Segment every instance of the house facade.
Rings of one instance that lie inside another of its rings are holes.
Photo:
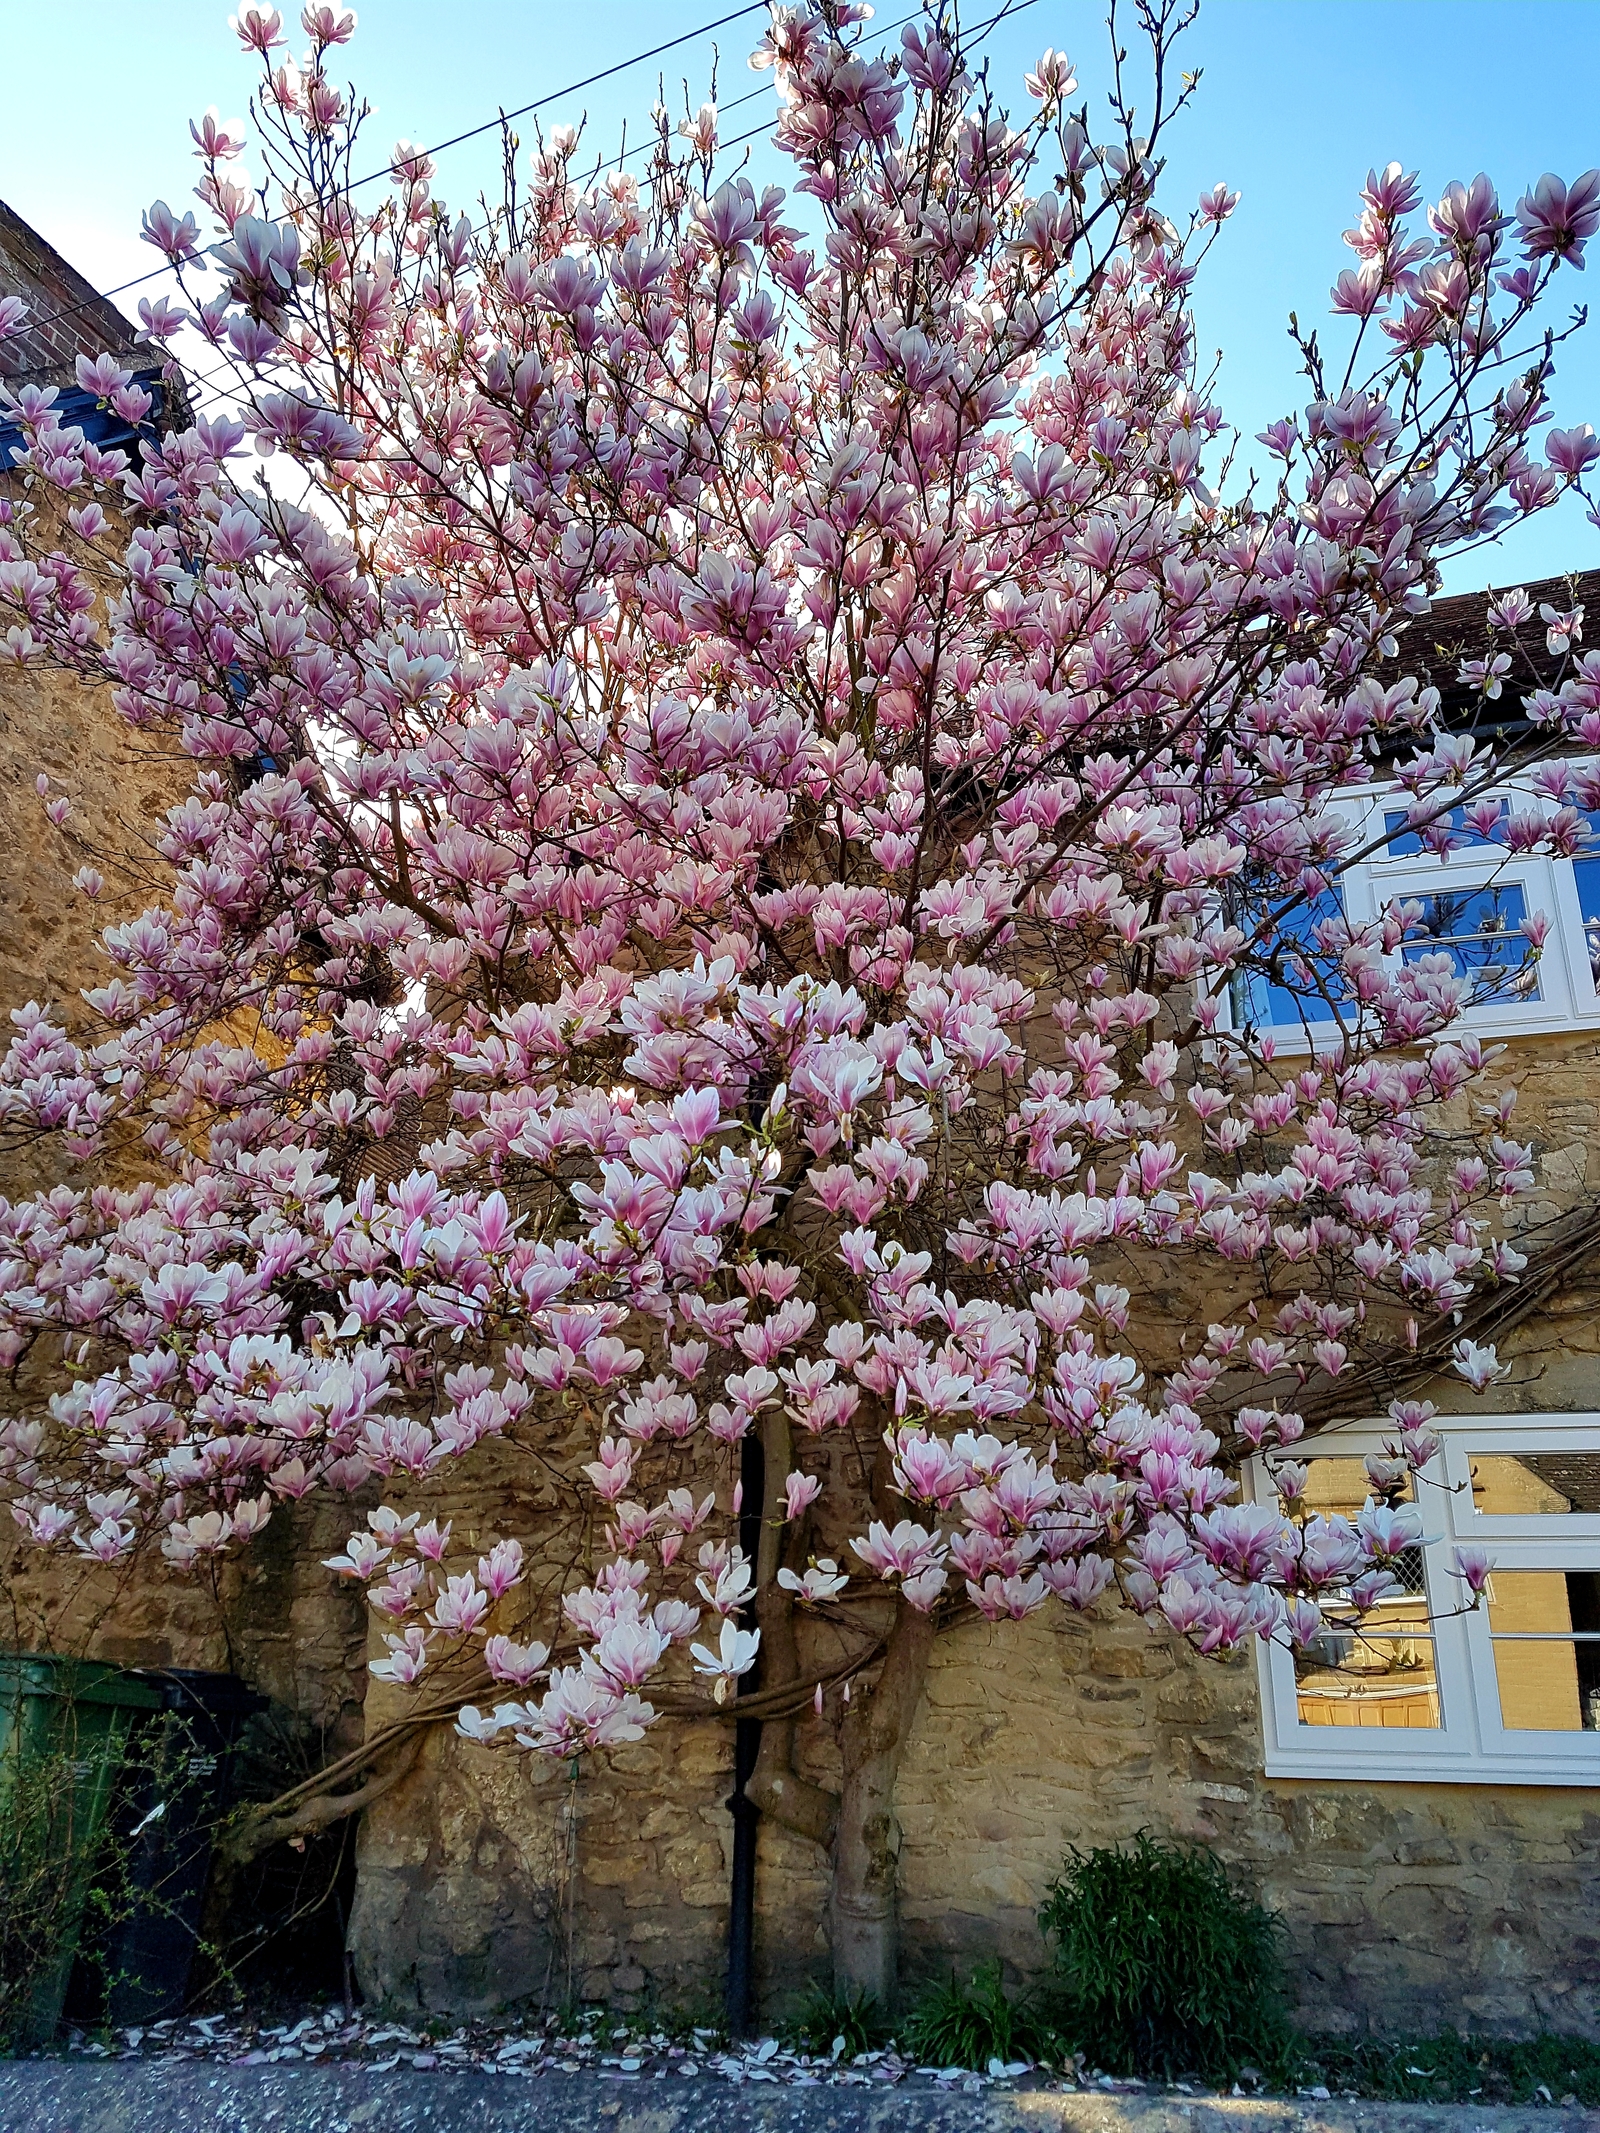
[[[1465,1415],[1457,1379],[1436,1385],[1445,1453],[1415,1489],[1425,1536],[1402,1592],[1365,1636],[1331,1633],[1301,1662],[1272,1650],[1211,1662],[1133,1617],[1049,1611],[1019,1623],[964,1622],[941,1639],[898,1787],[904,1964],[911,1980],[998,1954],[1021,1976],[1045,1965],[1034,1914],[1066,1851],[1150,1831],[1208,1842],[1283,1916],[1297,2017],[1313,2030],[1418,2032],[1442,2024],[1514,2034],[1549,2028],[1600,2037],[1600,1940],[1591,1897],[1600,1863],[1600,1237],[1600,856],[1532,857],[1469,824],[1448,856],[1405,823],[1405,795],[1381,780],[1346,802],[1361,859],[1339,890],[1353,917],[1405,896],[1424,914],[1416,947],[1449,954],[1480,992],[1468,1025],[1506,1048],[1498,1071],[1519,1087],[1518,1133],[1536,1146],[1537,1191],[1514,1218],[1530,1232],[1529,1302],[1500,1340],[1511,1373]],[[710,2008],[721,1986],[732,1828],[732,1725],[667,1718],[637,1743],[582,1771],[487,1752],[439,1722],[415,1733],[362,1816],[350,1941],[364,1990],[401,2006],[465,2012],[544,1998]],[[401,1692],[371,1679],[362,1603],[323,1567],[340,1540],[337,1518],[311,1502],[286,1506],[221,1588],[52,1565],[14,1553],[5,1565],[6,1642],[82,1650],[129,1666],[233,1666],[270,1696],[325,1760],[358,1756],[412,1708]],[[34,779],[70,790],[85,840],[123,860],[106,901],[136,909],[156,882],[151,829],[184,786],[183,769],[138,744],[102,698],[67,681],[0,669],[0,1008],[40,997],[66,1008],[100,978],[71,843],[45,832]],[[1549,670],[1551,613],[1600,612],[1600,575],[1536,586],[1498,695],[1461,680],[1462,663],[1484,657],[1486,594],[1440,602],[1406,642],[1405,669],[1436,681],[1456,731],[1492,726]],[[42,381],[74,394],[77,353],[140,351],[135,331],[20,220],[0,206],[0,294],[24,293],[49,325],[0,348],[0,385]],[[766,1821],[757,1840],[757,1948],[764,2008],[771,2012],[828,1971],[826,1863],[816,1846]],[[442,1511],[461,1537],[518,1529],[538,1506],[500,1449],[485,1444],[463,1462]],[[1383,1429],[1363,1407],[1328,1418],[1310,1444],[1313,1500],[1333,1509],[1359,1504]],[[1238,996],[1233,1010],[1307,1050],[1337,1031],[1339,1004],[1284,985]],[[1463,1538],[1497,1558],[1485,1608],[1463,1615],[1445,1566]],[[834,1742],[823,1724],[800,1728],[801,1767],[827,1781]],[[20,1154],[0,1178],[11,1196],[52,1182]],[[1522,812],[1557,804],[1532,781],[1504,798]],[[1177,1290],[1138,1299],[1136,1309],[1181,1312]],[[1537,962],[1526,963],[1529,921],[1550,921]],[[10,456],[0,408],[0,506]]]
[[[137,738],[115,713],[106,694],[0,660],[0,1014],[35,998],[75,1013],[82,988],[104,982],[105,968],[93,949],[95,913],[71,887],[78,841],[118,855],[121,865],[107,870],[106,915],[136,912],[147,899],[146,883],[154,879],[152,827],[183,788],[183,770]],[[108,350],[126,359],[153,396],[152,423],[168,414],[161,354],[36,231],[0,200],[0,298],[19,295],[31,306],[29,329],[0,341],[0,388],[12,393],[28,385],[53,390],[63,419],[82,425],[93,440],[108,449],[134,446],[134,431],[77,384],[75,362]],[[72,835],[58,839],[45,820],[36,786],[40,774],[75,798]],[[21,432],[0,404],[0,513],[8,510],[17,488],[7,472],[22,444]],[[0,1192],[51,1181],[14,1163],[0,1166]]]

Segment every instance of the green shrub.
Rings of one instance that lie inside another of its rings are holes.
[[[923,2065],[984,2070],[993,2058],[1005,2062],[1046,2056],[1054,2041],[1053,2033],[1026,2000],[1014,2001],[1004,1990],[1002,1961],[994,1958],[978,1967],[964,1986],[952,1972],[949,1982],[931,1985],[918,2000],[901,2031],[901,2044]]]
[[[1092,2062],[1112,2072],[1229,2079],[1246,2060],[1266,2069],[1281,2062],[1286,2044],[1277,1920],[1233,1887],[1221,1862],[1205,1848],[1162,1842],[1143,1830],[1128,1845],[1069,1853],[1063,1876],[1052,1885],[1039,1916],[1044,1931],[1054,1939],[1068,2034]]]
[[[836,1992],[813,1984],[798,2012],[784,2028],[786,2042],[819,2056],[829,2056],[836,2042],[840,2042],[839,2057],[848,2059],[886,2043],[890,2026],[876,1997],[863,1990]]]
[[[97,1734],[82,1737],[70,1702],[65,1702],[42,1740],[12,1735],[0,1772],[0,2057],[48,2042],[70,1989],[99,2004],[115,1982],[104,1951],[115,1932],[139,1914],[163,1909],[163,1890],[136,1885],[130,1875],[135,1850],[115,1814],[121,1790],[136,1790],[142,1777],[162,1774],[149,1737],[134,1728],[107,1747]],[[110,1793],[109,1812],[96,1799],[97,1788]]]

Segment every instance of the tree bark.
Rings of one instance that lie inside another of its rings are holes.
[[[799,1775],[794,1764],[796,1716],[777,1717],[764,1723],[759,1756],[744,1793],[765,1814],[830,1852],[834,1988],[841,1993],[866,1993],[887,2011],[893,2008],[897,1968],[897,1897],[900,1833],[895,1807],[895,1787],[906,1741],[922,1698],[935,1633],[933,1619],[901,1602],[898,1606],[876,1683],[847,1711],[841,1731],[842,1785],[837,1795]],[[763,1688],[801,1678],[792,1599],[775,1580],[785,1541],[800,1556],[803,1535],[781,1521],[781,1496],[790,1452],[787,1423],[780,1415],[765,1419],[768,1513],[758,1570],[757,1616],[762,1632]],[[888,1460],[880,1455],[873,1476],[874,1508],[890,1519],[897,1515]]]
[[[871,1995],[885,2011],[893,2010],[897,1980],[897,1897],[901,1835],[895,1808],[896,1783],[906,1741],[923,1692],[935,1632],[931,1618],[901,1601],[879,1678],[870,1698],[849,1713],[842,1732],[843,1775],[834,1845],[832,1888],[832,1936],[835,1990]]]
[[[424,1731],[420,1725],[400,1742],[397,1752],[386,1765],[353,1790],[345,1793],[314,1794],[286,1811],[274,1812],[275,1803],[269,1803],[245,1816],[219,1839],[218,1851],[234,1865],[245,1865],[278,1841],[312,1835],[372,1805],[400,1783],[410,1772],[423,1745]]]
[[[800,1775],[794,1767],[795,1716],[790,1715],[765,1721],[756,1767],[745,1787],[746,1794],[764,1814],[827,1849],[833,1842],[839,1804],[837,1796]],[[774,1583],[762,1587],[757,1600],[757,1618],[762,1630],[765,1673],[772,1683],[787,1683],[800,1677],[791,1602],[788,1593]]]
[[[756,1617],[762,1633],[762,1686],[771,1687],[798,1681],[800,1671],[791,1597],[775,1580],[787,1540],[799,1557],[807,1520],[800,1520],[799,1531],[783,1523],[783,1499],[791,1450],[789,1425],[781,1413],[768,1412],[762,1421],[766,1470],[767,1510],[757,1568]],[[835,1795],[801,1776],[794,1767],[795,1717],[787,1716],[766,1721],[754,1771],[745,1786],[745,1794],[765,1815],[826,1848],[832,1845],[838,1803]]]

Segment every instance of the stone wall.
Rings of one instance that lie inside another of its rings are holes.
[[[903,1960],[909,1984],[1000,1954],[1013,1984],[1047,1963],[1034,1915],[1069,1846],[1114,1842],[1144,1828],[1208,1841],[1283,1918],[1295,2018],[1313,2031],[1418,2033],[1446,2024],[1514,2035],[1549,2028],[1600,2036],[1600,1944],[1591,1897],[1600,1865],[1600,1813],[1591,1794],[1561,1789],[1283,1782],[1264,1779],[1253,1660],[1207,1662],[1132,1619],[1081,1620],[1053,1611],[1020,1624],[969,1623],[941,1641],[901,1779]],[[730,1842],[731,1737],[728,1728],[667,1723],[579,1780],[436,1733],[414,1775],[364,1818],[352,1942],[365,1989],[400,2006],[475,2010],[569,1996],[630,2008],[713,2009],[720,1991]],[[814,1846],[763,1823],[758,1866],[758,1960],[763,2014],[770,2020],[828,1972],[825,1868]]]
[[[127,726],[114,710],[108,689],[89,687],[68,674],[0,668],[0,1042],[10,1041],[9,1012],[31,1000],[50,1006],[75,1032],[86,1020],[81,991],[106,983],[113,969],[97,945],[98,932],[160,897],[154,841],[166,811],[189,789],[188,764],[174,762]],[[53,1153],[11,1155],[0,1162],[0,1191],[12,1196],[58,1182]],[[35,782],[40,773],[73,799],[73,812],[60,830],[47,822]],[[72,877],[84,863],[94,863],[107,881],[103,898],[93,904],[72,886]]]

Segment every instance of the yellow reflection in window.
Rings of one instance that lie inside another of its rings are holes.
[[[1600,1731],[1600,1575],[1587,1571],[1495,1571],[1488,1589],[1488,1611],[1503,1724],[1510,1730]]]
[[[1342,1620],[1336,1599],[1325,1603],[1327,1627],[1314,1645],[1295,1655],[1297,1714],[1303,1725],[1403,1729],[1438,1729],[1441,1723],[1434,1645],[1429,1622],[1420,1549],[1408,1550],[1394,1568],[1404,1588],[1358,1621],[1352,1609]],[[1363,1458],[1341,1456],[1312,1459],[1304,1498],[1305,1508],[1314,1515],[1355,1519],[1378,1491]],[[1391,1466],[1385,1493],[1392,1502],[1413,1500],[1412,1478]]]
[[[1524,1455],[1477,1455],[1472,1460],[1472,1507],[1476,1514],[1486,1516],[1568,1515],[1600,1513],[1600,1453],[1549,1452]]]
[[[1314,1457],[1309,1461],[1304,1503],[1309,1512],[1326,1516],[1357,1517],[1366,1502],[1378,1494],[1368,1474],[1365,1460],[1353,1456]],[[1388,1500],[1410,1503],[1414,1496],[1411,1476],[1406,1474],[1384,1493]]]
[[[1426,1632],[1426,1607],[1420,1596],[1407,1595],[1403,1603],[1386,1603],[1361,1627],[1332,1624],[1313,1646],[1295,1656],[1297,1715],[1303,1725],[1437,1730],[1441,1722],[1433,1639]]]

